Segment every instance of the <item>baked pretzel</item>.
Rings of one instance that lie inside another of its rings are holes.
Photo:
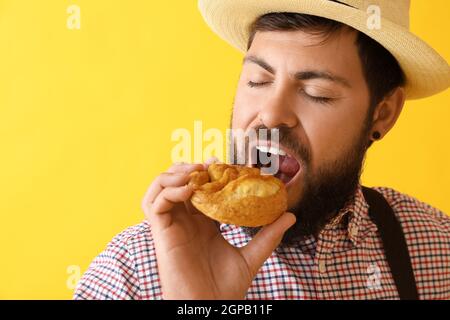
[[[278,218],[281,214],[287,210],[287,192],[283,182],[273,176],[260,174],[260,169],[236,165],[218,164],[213,164],[209,166],[207,171],[198,171],[191,173],[189,184],[195,190],[190,200],[194,207],[209,217],[220,222],[224,223],[250,227],[255,227],[269,224]]]

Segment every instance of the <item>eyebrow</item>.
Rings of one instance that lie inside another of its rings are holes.
[[[330,72],[321,70],[308,70],[304,71],[299,71],[294,74],[294,78],[298,80],[305,80],[322,79],[338,83],[346,87],[351,88],[351,86],[348,80],[342,77],[336,75]],[[253,63],[259,66],[275,76],[276,70],[271,66],[263,59],[253,55],[249,55],[244,58],[243,64],[248,63]]]

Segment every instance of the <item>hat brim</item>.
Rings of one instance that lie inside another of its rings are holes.
[[[385,47],[398,61],[406,77],[406,83],[405,88],[407,99],[417,99],[431,96],[448,88],[450,84],[450,68],[448,64],[435,50],[404,27],[403,27],[381,17],[381,29],[371,29],[367,28],[368,13],[346,5],[326,0],[304,0],[300,1],[284,0],[199,0],[198,7],[207,24],[217,35],[237,49],[244,53],[246,52],[250,26],[259,16],[273,12],[291,12],[309,14],[335,20],[350,26],[364,33]]]

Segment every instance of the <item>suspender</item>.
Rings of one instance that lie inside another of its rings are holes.
[[[373,189],[362,186],[362,190],[366,201],[369,205],[369,215],[373,222],[376,224],[381,237],[386,257],[396,286],[401,300],[416,300],[419,298],[410,258],[405,238],[401,226],[392,209],[382,194]]]

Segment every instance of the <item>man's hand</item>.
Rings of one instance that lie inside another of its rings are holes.
[[[243,299],[253,279],[262,265],[278,245],[284,233],[295,221],[295,216],[290,213],[285,213],[273,223],[262,228],[259,232],[245,247],[237,248],[229,244],[222,236],[215,222],[195,209],[189,201],[193,191],[187,184],[189,180],[189,174],[194,171],[207,169],[205,164],[178,164],[171,167],[167,172],[160,175],[154,180],[143,199],[142,206],[150,226],[155,246],[159,274],[164,299]]]

